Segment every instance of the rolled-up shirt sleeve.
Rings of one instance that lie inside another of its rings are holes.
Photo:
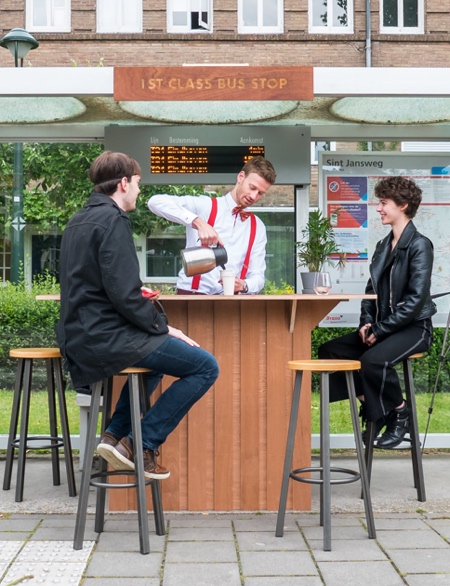
[[[166,194],[159,194],[151,197],[147,203],[149,210],[153,213],[170,221],[186,226],[190,226],[196,217],[198,217],[200,212],[197,208],[198,206],[198,198],[191,196],[174,196]]]

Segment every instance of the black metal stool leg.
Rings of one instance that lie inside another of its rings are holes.
[[[82,550],[85,531],[89,492],[94,453],[96,446],[96,437],[97,425],[103,381],[99,381],[92,386],[90,414],[87,432],[85,453],[83,466],[75,528],[73,548],[76,550]]]
[[[130,374],[128,378],[130,390],[131,416],[135,466],[139,530],[140,542],[140,550],[142,554],[146,554],[150,553],[150,548],[148,522],[144,468],[142,444],[142,436],[140,410],[139,389],[139,378],[137,374]]]
[[[77,493],[74,473],[72,449],[71,443],[66,400],[62,371],[61,358],[56,359],[52,359],[57,391],[60,414],[61,429],[64,451],[66,470],[69,492],[69,496],[75,497]]]
[[[411,360],[407,359],[403,363],[405,386],[406,397],[409,410],[410,426],[411,455],[413,468],[414,484],[417,491],[417,500],[421,502],[426,502],[426,495],[423,468],[422,457],[418,427],[418,422],[412,370]]]
[[[371,501],[370,488],[370,481],[365,459],[364,447],[362,441],[361,429],[359,420],[357,404],[355,392],[353,374],[346,371],[347,386],[349,397],[350,407],[354,433],[358,461],[362,487],[362,492],[364,503],[365,513],[368,529],[368,536],[372,539],[376,538],[376,532]],[[372,430],[366,440],[373,448]],[[374,432],[374,425],[372,427]]]
[[[112,410],[112,394],[113,380],[111,376],[105,383],[103,390],[103,402],[101,424],[101,435],[106,430],[110,423]],[[104,528],[104,523],[106,500],[106,486],[98,485],[96,494],[95,532],[102,533]],[[99,460],[99,472],[103,480],[106,476],[108,466],[106,460],[100,457]]]
[[[321,440],[321,474],[322,482],[320,486],[323,492],[322,496],[321,509],[323,508],[323,513],[322,515],[324,532],[323,533],[323,547],[324,551],[331,551],[331,472],[330,449],[330,433],[329,424],[330,418],[329,395],[329,373],[323,372],[321,375]]]
[[[161,486],[159,480],[153,480],[151,483],[152,499],[154,515],[155,529],[157,535],[165,535],[165,524],[162,503]],[[139,375],[139,386],[141,410],[143,415],[144,416],[150,408],[150,398],[147,391],[147,377],[143,375]]]
[[[22,408],[20,428],[20,435],[18,449],[18,463],[17,480],[15,498],[16,502],[23,502],[24,478],[25,472],[26,452],[28,428],[31,388],[32,366],[32,359],[25,359],[23,383],[22,404]]]
[[[58,439],[58,434],[56,414],[55,386],[52,359],[46,359],[47,385],[48,406],[50,437],[50,448],[52,461],[53,481],[54,486],[60,486],[60,473]]]
[[[14,457],[15,445],[13,443],[17,436],[17,431],[22,393],[22,389],[24,370],[24,359],[19,359],[18,361],[12,409],[6,456],[3,490],[9,490],[11,485],[12,470]]]
[[[275,536],[282,537],[284,532],[284,524],[287,498],[292,461],[298,416],[302,379],[302,372],[297,370],[296,374],[292,402],[286,448],[283,474],[277,520]]]

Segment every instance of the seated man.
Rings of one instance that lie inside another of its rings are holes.
[[[149,478],[167,478],[170,472],[156,463],[157,450],[195,402],[199,400],[214,383],[219,373],[215,358],[182,332],[168,325],[151,301],[143,297],[137,257],[128,214],[136,208],[141,171],[139,165],[135,160],[122,153],[106,151],[93,162],[89,174],[95,188],[85,206],[70,219],[62,237],[60,258],[61,314],[57,329],[58,342],[75,387],[85,386],[114,375],[129,366],[145,367],[152,370],[147,392],[151,394],[165,373],[177,379],[158,399],[142,420],[145,476]],[[134,470],[133,442],[127,383],[123,389],[110,424],[100,441],[98,452],[117,470]]]

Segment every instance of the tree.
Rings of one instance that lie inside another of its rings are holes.
[[[103,145],[95,143],[25,143],[23,152],[24,162],[24,218],[27,224],[33,224],[39,232],[44,233],[55,229],[63,231],[70,217],[84,205],[92,190],[92,185],[88,178],[88,171],[92,161],[103,151]],[[183,194],[198,195],[204,191],[202,186],[154,186],[142,186],[136,210],[130,217],[134,233],[150,235],[153,231],[167,228],[171,223],[150,213],[147,207],[147,202],[150,196],[156,193]],[[13,166],[13,145],[10,143],[0,144],[0,174],[2,181],[0,187],[5,195],[5,207],[8,208],[8,194],[12,194]],[[7,228],[11,220],[6,213],[4,223]]]

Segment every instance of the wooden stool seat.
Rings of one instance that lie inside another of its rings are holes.
[[[376,534],[370,495],[369,481],[364,454],[352,371],[359,370],[361,366],[360,362],[352,360],[318,359],[320,360],[296,360],[288,362],[288,368],[296,371],[289,425],[280,498],[275,536],[283,537],[285,514],[289,480],[320,485],[320,524],[323,528],[323,547],[325,551],[331,551],[331,486],[335,484],[345,484],[361,480],[369,538],[374,539]],[[320,413],[320,466],[306,467],[291,470],[299,407],[303,373],[305,371],[321,373]],[[359,472],[345,468],[331,467],[330,450],[329,391],[329,374],[338,371],[345,371],[359,468]],[[333,480],[330,473],[338,473],[344,476]],[[319,479],[310,477],[313,472],[319,472]]]
[[[362,367],[359,361],[352,360],[324,359],[317,360],[311,359],[313,360],[296,360],[288,362],[288,367],[293,370],[298,370],[314,372],[328,372],[358,370]]]
[[[128,376],[135,470],[109,470],[105,460],[100,457],[100,472],[92,473],[94,453],[96,446],[96,433],[100,407],[100,401],[103,391],[103,407],[101,429],[101,435],[109,425],[112,412],[112,377],[103,381],[98,381],[92,386],[90,414],[87,432],[79,500],[76,521],[73,546],[75,550],[82,550],[86,523],[89,489],[93,485],[97,490],[95,521],[95,532],[102,533],[104,526],[104,519],[107,489],[122,488],[136,488],[140,547],[141,554],[148,554],[150,550],[146,492],[146,485],[151,485],[156,534],[165,535],[165,527],[161,495],[160,481],[156,479],[147,479],[144,475],[144,466],[141,424],[141,411],[144,416],[150,407],[144,379],[144,375],[152,371],[146,368],[130,367],[122,370],[117,376]],[[121,475],[135,475],[135,482],[129,483],[109,483],[108,478]]]
[[[10,490],[13,463],[15,450],[18,449],[18,467],[15,500],[20,503],[23,499],[26,454],[28,450],[39,449],[50,449],[52,457],[53,483],[56,486],[60,485],[59,448],[63,447],[70,496],[76,496],[76,489],[73,466],[72,452],[62,371],[61,356],[59,348],[18,348],[10,350],[9,355],[13,358],[17,358],[18,362],[10,426],[7,449],[3,490]],[[29,412],[30,408],[33,362],[34,358],[46,361],[48,406],[50,435],[32,436],[28,435]],[[55,395],[57,395],[60,415],[61,435],[57,432],[56,403]],[[21,419],[20,426],[20,436],[17,437],[19,415]],[[29,442],[39,442],[39,445],[33,445]],[[42,445],[42,441],[50,443]]]
[[[130,368],[126,368],[119,372],[117,376],[126,376],[129,374],[142,374],[151,372],[151,370],[146,368],[138,367],[128,367]]]
[[[18,348],[16,349],[11,349],[9,353],[10,357],[14,358],[35,359],[56,359],[62,357],[59,348]]]
[[[419,433],[415,393],[412,369],[412,360],[422,358],[425,353],[416,353],[411,355],[402,362],[404,377],[406,401],[409,411],[410,424],[409,431],[409,438],[405,437],[403,441],[410,443],[414,483],[417,493],[417,500],[420,502],[426,502],[426,496],[421,449]],[[367,433],[365,453],[365,459],[370,483],[373,459],[373,453],[375,438],[375,426],[374,422],[367,422]]]

